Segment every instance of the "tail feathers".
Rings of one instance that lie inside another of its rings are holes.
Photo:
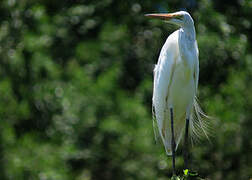
[[[169,156],[173,155],[172,154],[171,140],[169,139],[163,139],[162,137],[164,145],[165,146],[166,154]],[[175,152],[177,149],[179,144],[183,133],[179,133],[181,134],[177,137],[175,137],[176,147],[175,148]],[[167,137],[170,138],[171,138],[171,134],[170,136]]]
[[[165,117],[164,116],[165,120],[163,122],[163,126],[161,127],[158,126],[157,117],[155,117],[154,107],[153,110],[153,127],[155,138],[156,143],[159,138],[160,138],[165,148],[166,152],[167,155],[170,156],[172,155],[171,138],[172,137],[171,132],[169,121],[166,120],[169,120]],[[175,136],[175,140],[176,144],[175,151],[176,151],[179,144],[182,136],[183,134],[183,128],[181,128],[181,130],[174,134]],[[164,126],[166,130],[164,131],[162,131],[162,129]],[[181,125],[175,123],[173,123],[179,126]]]
[[[193,112],[190,118],[191,120],[190,126],[190,130],[192,141],[192,142],[197,141],[201,139],[205,136],[210,142],[210,138],[208,138],[212,135],[210,133],[211,131],[211,125],[209,119],[210,121],[211,117],[207,116],[202,110],[199,105],[197,101],[197,100],[196,96],[193,103]]]
[[[190,119],[190,121],[189,126],[190,124],[189,130],[192,143],[200,140],[205,136],[210,142],[210,136],[212,136],[212,134],[210,134],[212,127],[209,120],[213,118],[206,115],[202,110],[199,105],[197,101],[197,100],[196,96],[193,103],[193,107]],[[164,133],[162,133],[162,128],[158,125],[154,104],[152,108],[153,122],[153,127],[155,138],[155,142],[160,136],[165,147],[166,153],[168,156],[172,155],[171,140],[170,141],[171,136],[170,127],[167,127],[167,130],[164,135]],[[183,134],[183,128],[181,128],[181,130],[175,137],[176,146],[175,150],[176,150]]]

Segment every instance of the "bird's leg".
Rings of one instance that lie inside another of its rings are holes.
[[[177,174],[175,172],[175,140],[174,133],[173,118],[173,110],[174,109],[170,108],[171,122],[171,128],[172,138],[171,142],[172,152],[172,157],[173,171],[173,175]]]
[[[188,169],[188,157],[189,159],[188,154],[189,154],[188,141],[188,137],[189,123],[189,118],[186,118],[186,122],[185,133],[184,148],[184,154],[183,152],[184,156],[184,161],[185,169]]]

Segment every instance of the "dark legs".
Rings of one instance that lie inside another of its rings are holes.
[[[189,118],[187,118],[186,121],[185,133],[184,148],[184,159],[185,169],[188,169],[188,156],[189,152],[188,145],[188,137],[189,123]]]
[[[172,138],[171,142],[172,152],[172,156],[173,170],[173,175],[177,174],[175,172],[175,140],[174,133],[173,118],[173,110],[174,109],[170,108],[171,120],[171,128]]]
[[[177,174],[175,172],[175,145],[176,147],[174,132],[173,115],[173,110],[174,109],[170,108],[171,122],[171,128],[172,138],[171,140],[172,154],[173,175]],[[189,134],[188,136],[189,126],[189,118],[186,118],[185,136],[184,147],[184,157],[185,169],[188,169],[189,150],[188,145],[188,138]]]

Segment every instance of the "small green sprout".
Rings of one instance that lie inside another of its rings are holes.
[[[189,171],[190,170],[186,169],[184,171],[183,169],[184,175],[186,175],[187,176]]]

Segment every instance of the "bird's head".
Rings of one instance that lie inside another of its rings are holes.
[[[145,16],[153,18],[165,20],[165,22],[177,25],[183,28],[184,27],[189,27],[194,26],[194,22],[192,18],[188,12],[184,11],[177,11],[179,12],[171,13],[164,13],[150,14],[146,14]]]

